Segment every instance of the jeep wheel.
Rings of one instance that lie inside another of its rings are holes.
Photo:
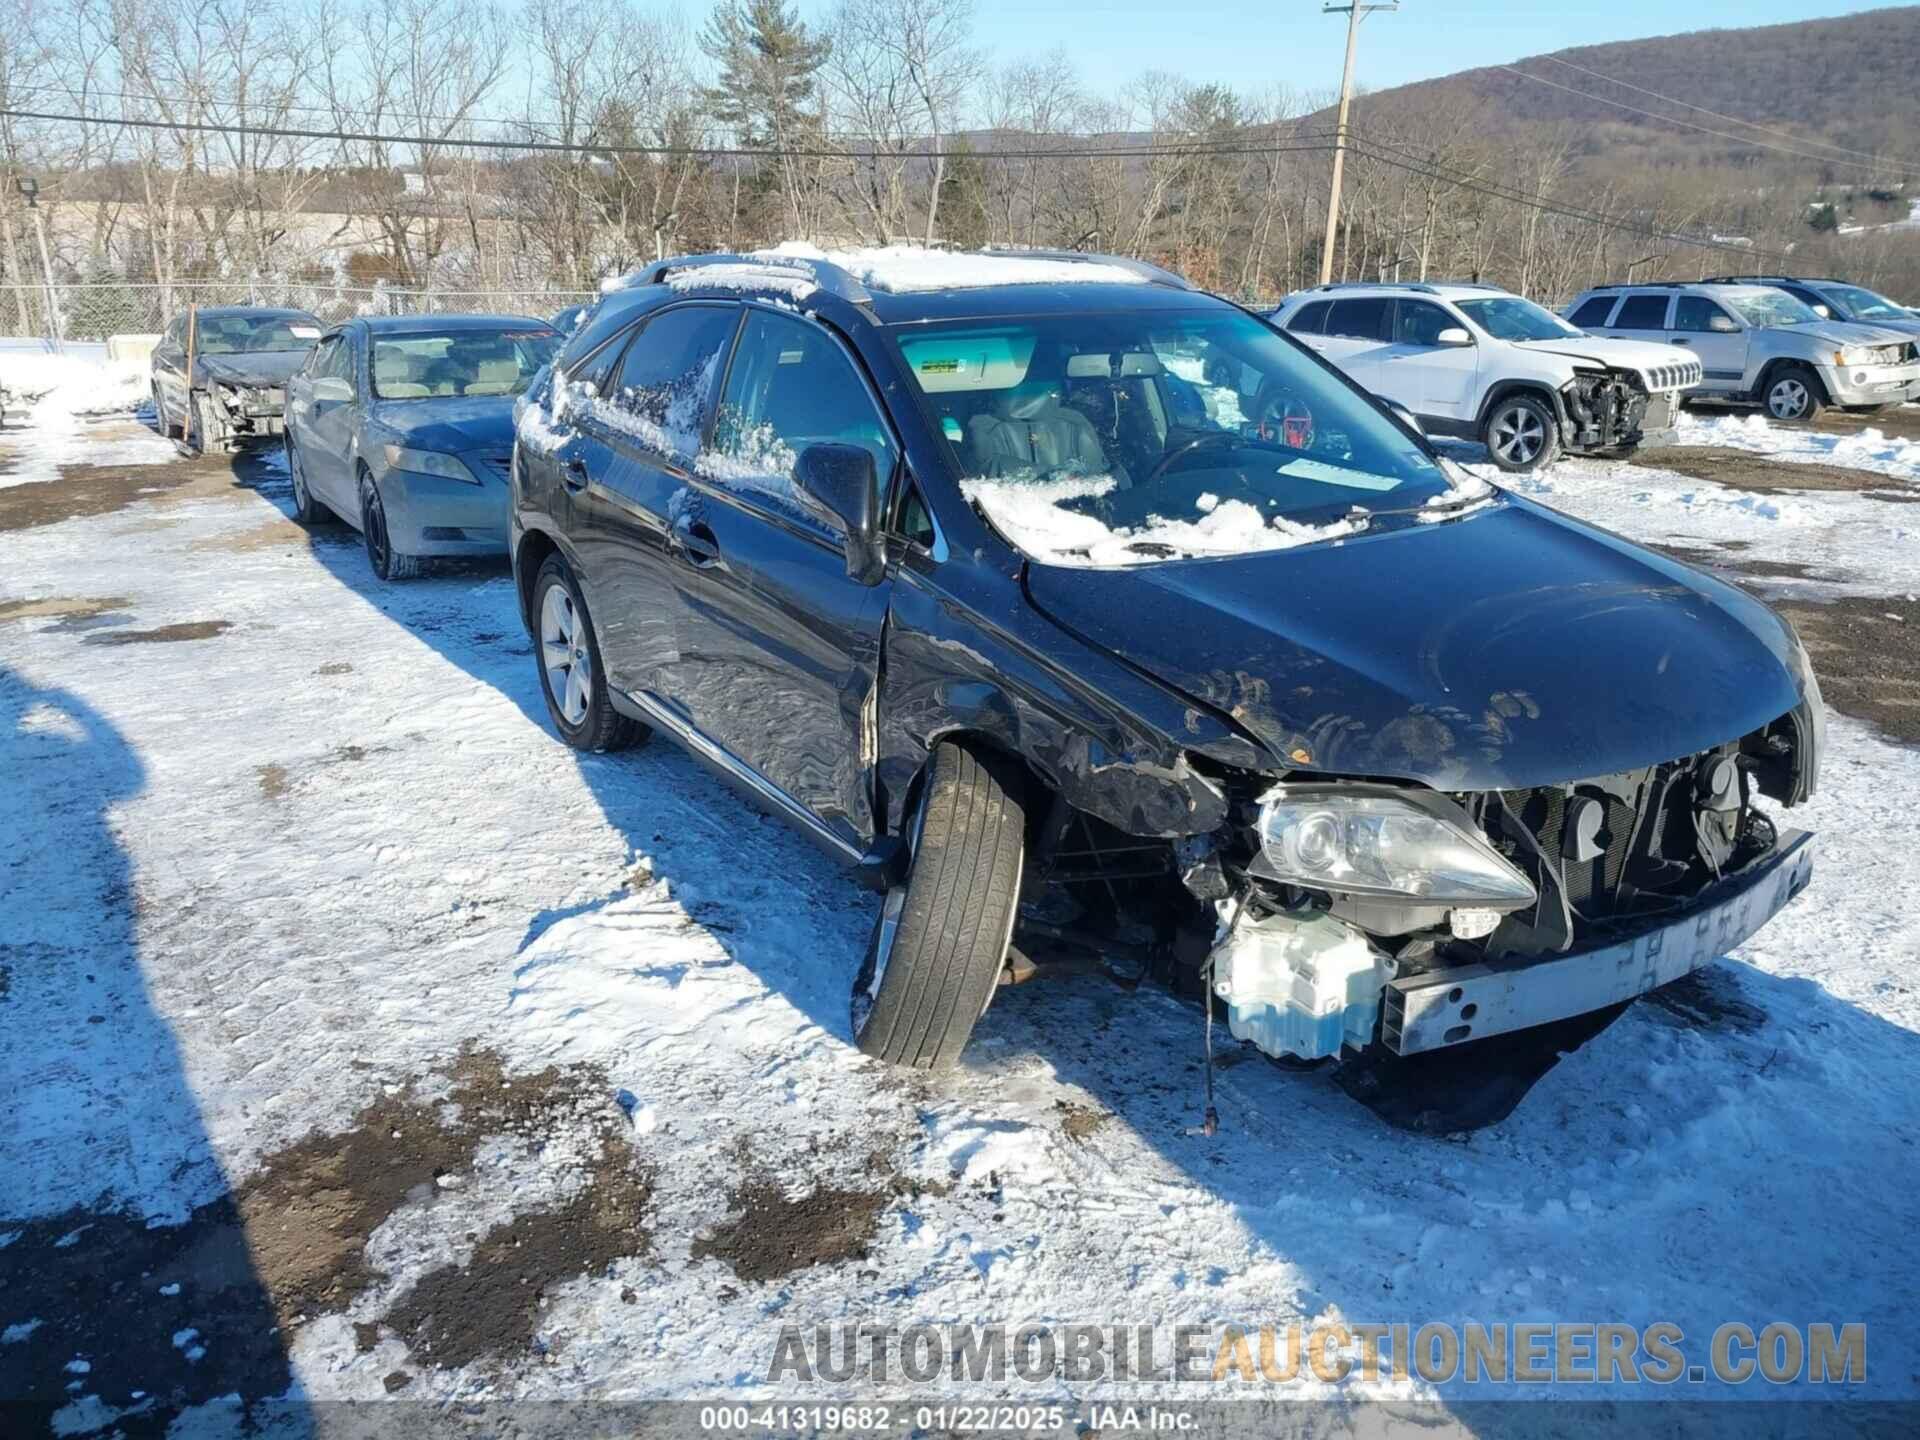
[[[1785,422],[1806,422],[1815,419],[1823,407],[1824,401],[1818,377],[1806,366],[1793,365],[1780,368],[1768,380],[1764,394],[1765,407],[1773,419]]]
[[[548,557],[535,578],[533,611],[537,619],[536,660],[547,708],[561,737],[573,748],[589,752],[607,752],[629,748],[650,739],[651,729],[612,708],[596,637],[584,599],[566,562],[557,554]]]
[[[908,836],[909,856],[906,878],[887,892],[851,999],[851,1025],[861,1051],[889,1062],[928,1070],[953,1066],[998,985],[1017,910],[1024,855],[1025,816],[1018,794],[978,757],[956,745],[936,746]]]
[[[1527,473],[1545,469],[1557,456],[1559,445],[1557,421],[1550,406],[1534,396],[1523,394],[1503,398],[1489,411],[1481,437],[1494,463],[1503,470],[1512,473]]]

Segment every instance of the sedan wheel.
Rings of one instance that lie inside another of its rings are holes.
[[[398,553],[393,549],[383,501],[377,486],[369,475],[363,475],[360,484],[363,538],[370,564],[376,575],[383,580],[394,581],[412,578],[419,574],[421,562],[418,557]]]
[[[295,518],[302,524],[310,527],[333,519],[331,512],[313,496],[307,480],[304,464],[290,433],[284,442],[295,505]]]

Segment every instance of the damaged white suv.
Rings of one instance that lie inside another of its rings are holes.
[[[1277,323],[1377,396],[1411,411],[1429,433],[1483,442],[1495,464],[1512,473],[1541,470],[1563,452],[1620,454],[1647,444],[1669,443],[1681,396],[1703,379],[1699,361],[1665,346],[1592,337],[1525,298],[1477,283],[1334,283],[1297,293],[1272,313]]]

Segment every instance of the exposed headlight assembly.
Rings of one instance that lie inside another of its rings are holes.
[[[383,448],[388,467],[474,484],[482,484],[482,480],[457,456],[445,453],[388,444]]]
[[[1445,797],[1425,792],[1397,792],[1386,787],[1283,784],[1266,794],[1256,820],[1262,859],[1255,870],[1287,883],[1332,892],[1440,906],[1512,910],[1535,902],[1534,884],[1478,835],[1465,813]]]

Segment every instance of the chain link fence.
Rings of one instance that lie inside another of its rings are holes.
[[[0,332],[14,337],[78,342],[101,341],[115,334],[154,334],[189,306],[259,305],[305,310],[329,325],[357,316],[432,313],[500,313],[549,318],[565,307],[594,299],[597,291],[551,288],[500,290],[405,289],[380,285],[362,287],[300,282],[252,282],[198,281],[167,284],[102,283],[0,286]]]

